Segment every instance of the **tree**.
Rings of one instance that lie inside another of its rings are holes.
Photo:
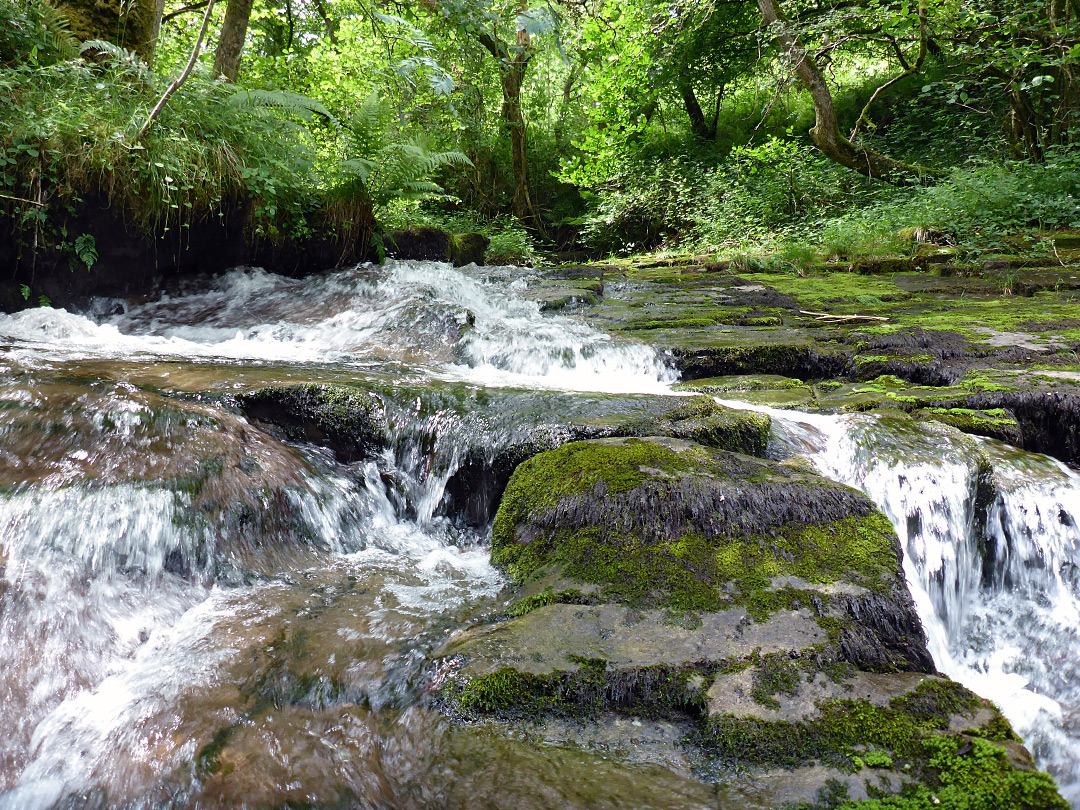
[[[450,0],[440,6],[444,15],[451,18],[460,32],[476,39],[496,61],[502,95],[501,116],[511,141],[511,161],[514,180],[513,212],[518,219],[542,231],[543,225],[532,201],[529,179],[527,145],[527,126],[523,115],[521,94],[528,66],[535,53],[534,36],[555,31],[558,20],[549,8],[529,10],[524,4],[499,12],[468,0]],[[513,34],[505,18],[513,15]]]
[[[933,22],[946,56],[955,67],[956,80],[942,85],[953,101],[965,99],[981,87],[1006,104],[1005,129],[1015,156],[1043,161],[1047,149],[1075,142],[1080,132],[1080,88],[1075,71],[1080,58],[1080,3],[1075,0],[1006,0],[987,6],[953,0],[934,4],[939,17]]]
[[[253,5],[253,0],[228,0],[224,19],[216,50],[213,69],[216,76],[223,76],[230,82],[238,82],[240,61]]]
[[[67,15],[72,33],[81,41],[104,40],[125,48],[148,60],[152,57],[155,29],[159,19],[157,0],[63,0],[59,4],[60,9]]]
[[[818,149],[829,158],[868,177],[879,179],[892,183],[905,183],[933,177],[936,172],[920,166],[903,163],[855,143],[841,133],[831,92],[827,82],[815,58],[799,39],[780,8],[779,0],[757,0],[763,21],[773,35],[783,55],[792,66],[797,77],[810,94],[815,113],[815,124],[810,134]]]

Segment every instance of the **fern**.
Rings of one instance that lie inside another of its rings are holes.
[[[0,65],[29,61],[44,64],[71,59],[78,55],[78,41],[71,31],[67,16],[48,0],[0,0]]]
[[[390,142],[392,113],[387,105],[375,93],[367,97],[347,122],[347,141],[351,157],[339,165],[345,176],[341,187],[350,187],[357,181],[377,209],[396,199],[420,199],[443,194],[443,189],[430,178],[442,168],[455,165],[472,165],[463,153],[455,151],[431,152],[421,141]]]
[[[84,42],[78,51],[85,56],[89,53],[109,57],[114,65],[141,81],[148,81],[153,77],[145,62],[142,61],[136,53],[106,40],[95,39]]]
[[[380,149],[366,183],[368,191],[375,206],[382,206],[394,199],[404,199],[413,200],[443,194],[443,189],[429,177],[444,167],[456,165],[472,165],[463,153],[455,151],[430,152],[419,142],[389,144]]]
[[[46,0],[40,0],[35,4],[41,20],[43,38],[51,52],[59,60],[64,61],[75,58],[79,52],[78,38],[71,32],[69,20],[64,12]]]
[[[228,97],[225,102],[234,109],[260,115],[265,113],[278,114],[282,113],[295,115],[309,122],[318,116],[336,127],[340,124],[333,114],[319,101],[292,92],[280,90],[239,90]]]

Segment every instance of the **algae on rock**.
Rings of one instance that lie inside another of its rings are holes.
[[[534,456],[517,467],[505,491],[492,529],[492,559],[518,585],[517,598],[502,615],[456,634],[436,654],[445,662],[437,701],[452,715],[464,720],[484,718],[513,727],[562,717],[593,728],[613,715],[684,724],[692,730],[685,743],[704,768],[700,777],[736,794],[741,779],[757,780],[784,767],[791,775],[767,780],[775,803],[869,808],[975,807],[1066,808],[1049,776],[1038,772],[996,707],[936,673],[902,572],[900,547],[892,527],[864,495],[801,469],[666,436],[576,441]],[[707,405],[691,401],[686,417]]]

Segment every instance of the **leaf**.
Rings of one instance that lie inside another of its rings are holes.
[[[515,19],[517,31],[526,33],[531,36],[538,36],[550,34],[556,32],[559,27],[559,19],[550,8],[543,8],[531,9],[521,12]]]

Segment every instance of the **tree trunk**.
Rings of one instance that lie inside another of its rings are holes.
[[[521,90],[531,53],[528,48],[528,35],[524,32],[518,32],[518,50],[511,55],[506,44],[481,31],[479,35],[480,41],[499,63],[500,77],[503,99],[501,115],[510,135],[512,168],[515,188],[512,207],[515,217],[543,232],[543,224],[531,200],[528,172],[526,127],[521,106]]]
[[[152,27],[148,52],[145,57],[149,66],[152,66],[157,44],[159,39],[163,20],[165,0],[156,0],[156,8]]]
[[[815,111],[815,125],[811,131],[812,139],[820,151],[831,159],[868,177],[900,184],[931,178],[941,173],[920,166],[907,164],[854,144],[842,135],[840,131],[830,90],[824,77],[812,56],[808,53],[795,36],[786,30],[786,22],[777,0],[757,0],[765,24],[774,28],[778,44],[791,61],[799,80],[810,93]]]
[[[526,127],[521,106],[521,88],[524,81],[527,59],[520,59],[520,54],[515,54],[500,76],[503,98],[501,113],[510,135],[512,168],[515,182],[515,189],[512,206],[515,217],[524,222],[530,222],[540,228],[540,222],[531,199],[528,171]]]
[[[707,121],[691,84],[685,83],[679,85],[679,91],[684,103],[685,109],[689,119],[692,133],[697,136],[707,140],[714,140],[716,133],[716,126],[714,122],[711,126]]]
[[[58,6],[67,16],[72,33],[82,42],[96,39],[105,40],[134,52],[143,59],[147,59],[152,52],[152,40],[156,18],[157,0],[133,0],[129,3],[122,0],[63,0]]]
[[[215,56],[213,71],[215,76],[223,76],[230,82],[235,83],[238,79],[241,55],[254,0],[228,0],[226,11]]]

